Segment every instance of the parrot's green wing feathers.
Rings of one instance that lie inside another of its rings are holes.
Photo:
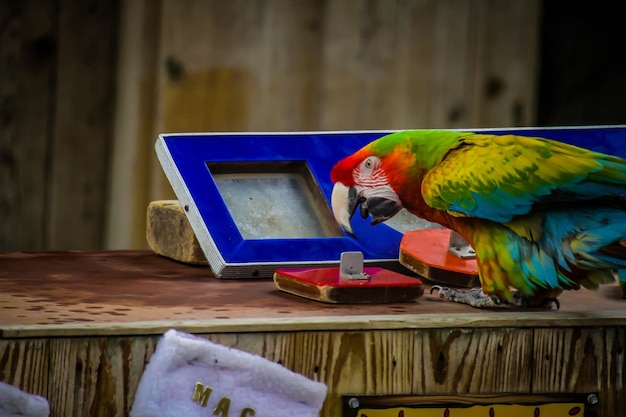
[[[626,182],[626,162],[619,158],[590,151],[563,143],[537,138],[509,135],[500,136],[466,133],[461,133],[460,145],[451,150],[441,161],[428,172],[422,184],[422,193],[426,203],[435,208],[447,211],[460,216],[472,216],[506,223],[516,216],[527,214],[537,205],[594,199],[606,196],[622,196]]]

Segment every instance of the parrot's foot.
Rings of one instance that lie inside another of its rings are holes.
[[[480,287],[473,288],[466,291],[437,285],[432,285],[430,292],[432,294],[436,291],[438,291],[438,296],[441,298],[447,299],[451,301],[468,305],[479,308],[484,308],[495,307],[501,304],[502,300],[496,296],[485,294]]]
[[[506,304],[516,307],[525,308],[541,308],[550,309],[556,306],[557,310],[560,309],[560,303],[556,297],[547,297],[543,298],[531,297],[526,296],[518,291],[514,292],[511,300],[507,301],[500,299],[498,296],[485,294],[480,287],[473,288],[468,290],[455,289],[437,285],[432,285],[430,292],[432,295],[437,290],[439,298],[447,299],[451,301],[479,308],[488,308]]]
[[[552,309],[554,305],[558,311],[560,308],[560,303],[556,297],[536,298],[532,298],[525,295],[518,291],[513,292],[513,299],[508,303],[516,307],[529,308],[537,308]]]

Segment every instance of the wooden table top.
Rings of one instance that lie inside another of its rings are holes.
[[[626,325],[626,300],[621,299],[621,290],[617,284],[605,286],[596,292],[585,290],[567,292],[560,297],[561,310],[516,309],[505,307],[489,310],[482,310],[442,300],[430,294],[426,285],[425,295],[416,302],[388,304],[327,304],[298,297],[278,290],[272,280],[221,280],[214,277],[208,267],[182,264],[147,251],[84,251],[0,254],[0,338],[52,336],[158,334],[174,327],[184,331],[209,333],[216,332],[273,331],[467,327],[524,327]]]

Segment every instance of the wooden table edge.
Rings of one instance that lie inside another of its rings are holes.
[[[280,318],[253,318],[190,320],[171,320],[128,322],[45,324],[46,325],[28,324],[0,324],[0,339],[55,337],[126,336],[157,335],[173,328],[190,333],[202,334],[217,333],[289,332],[308,331],[343,331],[423,329],[494,328],[589,327],[599,327],[626,326],[626,309],[613,311],[588,311],[566,312],[552,311],[506,312],[438,314],[416,314],[308,317]]]

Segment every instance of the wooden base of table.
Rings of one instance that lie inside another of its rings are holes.
[[[0,254],[0,380],[49,399],[52,417],[77,416],[128,416],[139,380],[162,334],[172,328],[199,335],[217,343],[257,354],[328,386],[328,395],[320,417],[342,416],[343,396],[384,395],[422,395],[473,396],[496,393],[598,393],[598,417],[626,416],[626,303],[617,284],[603,286],[597,291],[566,291],[560,298],[561,310],[500,308],[481,310],[430,296],[426,283],[423,296],[412,302],[369,304],[323,303],[279,291],[272,280],[223,280],[214,278],[208,267],[183,264],[147,251],[90,251]]]

